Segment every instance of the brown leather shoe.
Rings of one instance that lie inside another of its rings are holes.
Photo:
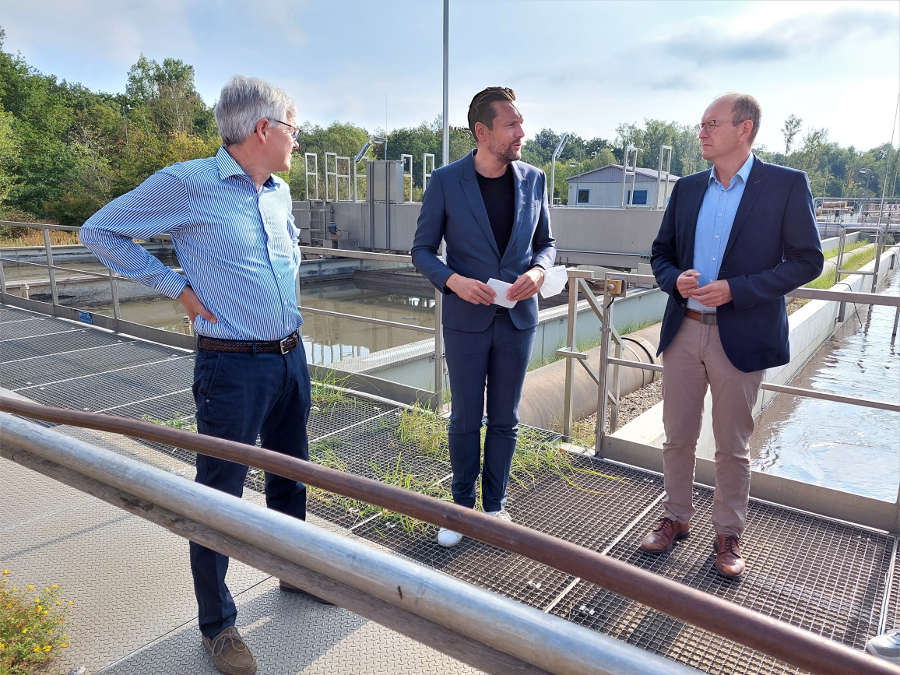
[[[739,577],[743,572],[745,568],[745,561],[741,555],[738,536],[730,535],[716,535],[714,542],[714,550],[716,554],[716,566],[719,572],[723,575],[730,578]]]
[[[283,580],[279,580],[279,587],[281,591],[306,597],[321,604],[326,605],[333,606],[333,603],[312,594],[304,590],[294,586]]]
[[[640,547],[645,552],[655,554],[662,553],[671,549],[675,541],[683,539],[689,536],[690,530],[690,523],[683,523],[671,519],[667,517],[663,517],[659,521],[654,530],[647,534],[642,541]]]
[[[211,656],[215,667],[222,673],[229,675],[254,675],[257,670],[257,665],[249,649],[244,642],[236,628],[232,626],[223,630],[212,639],[203,636],[203,645]]]

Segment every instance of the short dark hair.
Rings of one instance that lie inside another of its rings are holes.
[[[732,124],[736,126],[747,120],[751,121],[753,126],[749,139],[751,146],[758,132],[761,117],[761,109],[759,104],[755,98],[748,94],[734,94],[732,102]]]
[[[468,122],[470,130],[476,140],[475,123],[480,122],[491,129],[496,112],[492,104],[496,102],[514,102],[516,98],[513,90],[507,87],[493,86],[486,88],[475,95],[470,104],[468,112]]]

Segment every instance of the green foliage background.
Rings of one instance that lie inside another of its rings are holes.
[[[0,219],[49,221],[77,226],[106,202],[131,189],[154,172],[172,163],[215,154],[220,144],[212,111],[195,91],[193,66],[169,57],[158,63],[141,56],[129,71],[125,93],[93,92],[81,85],[58,80],[29,66],[22,56],[3,51],[4,31],[0,26]],[[792,115],[784,124],[785,153],[756,148],[763,159],[807,171],[815,196],[871,197],[880,195],[887,175],[887,195],[898,193],[897,152],[888,143],[864,152],[830,143],[825,129],[810,129],[801,137],[802,121]],[[638,165],[656,169],[660,145],[673,145],[672,173],[681,176],[706,168],[693,126],[646,118],[643,123],[621,123],[615,139],[585,139],[572,132],[557,163],[554,195],[564,204],[567,200],[567,177],[622,160],[623,148],[630,144],[640,149]],[[319,196],[324,197],[325,151],[352,158],[371,135],[387,138],[387,159],[399,159],[402,152],[413,156],[413,199],[422,198],[422,153],[434,153],[438,167],[441,163],[441,118],[415,127],[370,131],[350,123],[335,122],[326,127],[303,123],[299,140],[300,150],[288,178],[295,199],[307,199],[303,152],[319,154]],[[523,159],[550,172],[550,158],[561,134],[544,128],[523,145]],[[450,127],[450,161],[461,158],[475,146],[466,127]],[[375,144],[365,159],[385,158],[385,144]],[[351,196],[345,181],[339,182],[340,199]],[[358,182],[358,197],[366,198],[365,181]],[[366,173],[365,162],[359,162],[358,173]]]

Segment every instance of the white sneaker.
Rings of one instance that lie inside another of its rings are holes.
[[[453,547],[460,543],[463,536],[462,534],[443,527],[441,527],[438,532],[437,539],[438,544],[444,547]]]
[[[900,664],[900,630],[892,630],[871,638],[866,642],[866,650],[868,653],[896,664]]]
[[[489,516],[494,517],[507,522],[513,522],[511,517],[509,513],[506,509],[502,509],[497,511],[485,511],[484,513]]]

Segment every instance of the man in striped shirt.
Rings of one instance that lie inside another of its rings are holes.
[[[300,258],[288,184],[271,172],[288,171],[299,130],[295,125],[295,105],[286,93],[258,79],[236,76],[224,87],[214,112],[223,144],[215,157],[189,161],[164,168],[93,215],[81,229],[80,238],[112,271],[145,284],[183,304],[198,336],[193,389],[199,433],[251,444],[259,437],[265,448],[308,460],[306,427],[310,405],[310,380],[299,328],[302,322],[295,291]],[[204,644],[220,672],[246,674],[255,673],[256,663],[235,627],[236,607],[224,580],[229,558],[191,541],[190,558]],[[240,496],[248,467],[198,454],[196,482]],[[306,507],[306,485],[266,473],[266,500],[268,507],[304,520]],[[184,275],[171,270],[133,241],[169,233]],[[282,581],[281,590],[300,592]]]

